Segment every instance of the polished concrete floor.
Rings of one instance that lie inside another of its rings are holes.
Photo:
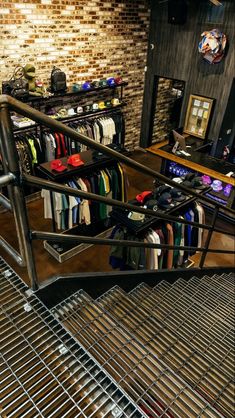
[[[68,260],[61,264],[54,259],[44,248],[42,242],[38,241],[34,243],[34,252],[39,281],[42,281],[49,277],[63,273],[83,272],[92,271],[110,271],[111,268],[108,262],[109,254],[109,246],[94,246]],[[27,203],[30,226],[34,230],[51,231],[51,222],[43,218],[43,208],[42,199]],[[153,188],[153,178],[136,172],[134,169],[127,168],[130,187],[129,188],[128,198],[131,199],[139,192]],[[3,237],[8,240],[11,245],[17,248],[17,243],[16,230],[13,218],[10,213],[5,212],[0,214],[0,230]],[[149,153],[136,151],[131,155],[135,160],[160,172],[160,166],[161,162],[160,158]],[[221,255],[210,253],[206,258],[205,266],[234,266],[234,255]],[[214,233],[211,243],[212,248],[234,249],[234,239],[223,234]],[[6,260],[18,273],[28,284],[28,277],[26,269],[18,267],[5,252],[1,248],[0,253]],[[218,226],[224,230],[232,230],[232,227],[218,220]],[[200,258],[198,254],[193,257],[196,266]],[[210,222],[209,215],[207,221]]]

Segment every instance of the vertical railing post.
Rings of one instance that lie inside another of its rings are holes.
[[[14,138],[8,105],[3,102],[0,106],[0,139],[3,169],[6,175],[9,172],[13,173],[16,179],[14,183],[7,185],[8,191],[16,226],[16,230],[19,243],[19,247],[22,258],[26,265],[32,289],[36,290],[38,286],[37,283],[37,277],[31,239],[26,205],[21,179],[19,160]]]
[[[218,206],[216,206],[213,213],[211,225],[210,230],[208,230],[205,245],[204,247],[206,251],[203,252],[200,259],[199,268],[203,268],[205,260],[207,253],[207,251],[209,247],[212,235],[214,230],[215,224],[218,214],[219,210]]]

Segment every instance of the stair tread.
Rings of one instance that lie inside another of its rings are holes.
[[[93,313],[93,318],[88,318],[88,322],[86,325],[87,327],[92,324],[94,324],[94,317],[98,318],[102,318],[99,327],[105,327],[104,322],[108,321],[111,327],[111,328],[106,331],[110,339],[112,334],[112,329],[115,330],[115,334],[111,337],[114,339],[117,350],[120,344],[119,339],[123,339],[125,335],[126,347],[127,347],[130,340],[134,338],[132,337],[134,336],[128,337],[128,333],[124,327],[113,318],[105,311],[101,312],[99,302],[95,302],[92,309]],[[98,355],[101,362],[103,357],[103,361],[108,362],[108,360],[112,354],[112,349],[109,355],[105,354],[105,351],[110,349],[108,344],[105,345],[104,339],[105,335],[103,332],[98,334],[99,339],[97,343],[102,341],[102,352]],[[144,365],[148,361],[154,361],[154,356],[147,351],[143,359],[142,363],[139,363]],[[95,339],[97,336],[97,330],[93,330],[92,333],[94,337],[94,342],[88,341],[87,349],[94,347],[95,343]],[[134,353],[139,350],[143,351],[145,349],[138,342],[135,338],[135,348]],[[112,292],[116,294],[118,293],[123,296],[123,292],[119,291],[121,290],[116,288]],[[130,358],[133,348],[128,353],[128,357],[124,356],[127,363]],[[81,322],[81,316],[83,315],[82,310],[84,310],[84,306],[79,313],[79,317]],[[82,329],[78,328],[78,335],[81,336]],[[161,382],[158,379],[158,389]],[[121,331],[116,337],[117,330]],[[115,356],[116,360],[123,362]],[[154,367],[158,364],[159,366],[159,359],[157,362]],[[141,377],[138,373],[138,379]],[[124,373],[128,373],[124,369]],[[119,373],[120,371],[120,364],[119,366]],[[160,375],[161,373],[160,369],[159,371]],[[95,311],[97,315],[94,314]],[[113,341],[112,345],[115,343]],[[91,331],[91,329],[88,330]]]
[[[9,289],[8,295],[12,294],[12,289],[15,289],[14,304],[4,303],[0,309],[0,348],[1,352],[0,359],[0,369],[1,417],[17,417],[24,418],[49,416],[53,418],[61,416],[69,418],[76,417],[84,418],[92,415],[101,418],[105,412],[110,414],[114,407],[120,408],[120,413],[130,407],[127,416],[133,416],[140,418],[142,414],[138,408],[127,396],[104,372],[100,367],[56,320],[34,294],[26,295],[27,286],[22,286],[18,278],[0,256],[0,278],[5,281],[4,289]],[[112,396],[115,391],[119,394],[115,401]],[[100,402],[102,398],[104,405]]]

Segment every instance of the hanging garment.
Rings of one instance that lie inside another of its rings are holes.
[[[91,222],[90,211],[89,207],[89,203],[87,199],[82,199],[80,204],[79,217],[79,223],[84,223],[88,226]],[[87,187],[84,181],[80,178],[79,179],[78,177],[77,182],[81,188],[81,190],[87,192]]]

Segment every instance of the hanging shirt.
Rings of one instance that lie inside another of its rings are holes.
[[[61,220],[61,216],[63,208],[62,195],[61,193],[53,192],[54,207],[55,213],[55,220],[57,224],[58,229],[62,229],[61,223],[62,224]]]
[[[168,223],[167,222],[166,226],[168,234],[168,240],[167,244],[170,245],[174,245],[174,238],[172,226]],[[167,257],[167,268],[170,269],[173,267],[173,250],[168,250]]]
[[[181,235],[180,246],[184,246],[185,244],[185,238],[184,240],[185,232],[185,224],[181,224]],[[179,250],[178,265],[179,266],[181,266],[183,264],[184,256],[184,250]],[[180,217],[181,219],[185,219],[181,216]]]
[[[90,215],[89,203],[87,199],[82,199],[81,203],[80,204],[79,219],[79,223],[84,223],[88,226],[91,222]],[[87,187],[85,183],[83,182],[81,178],[78,178],[77,181],[79,185],[81,188],[81,190],[87,192]]]
[[[205,223],[205,215],[203,207],[199,204],[201,203],[196,203],[196,208],[198,212],[198,220],[199,224],[204,223]],[[198,228],[198,246],[199,248],[202,247],[202,240],[203,232],[203,228]]]
[[[44,202],[44,218],[47,219],[52,219],[52,211],[50,195],[50,191],[45,189],[42,189],[41,192],[41,197],[43,198]]]
[[[28,137],[28,142],[31,149],[32,157],[33,157],[32,160],[32,165],[36,164],[38,163],[37,158],[37,152],[34,144],[34,140],[29,138]]]

